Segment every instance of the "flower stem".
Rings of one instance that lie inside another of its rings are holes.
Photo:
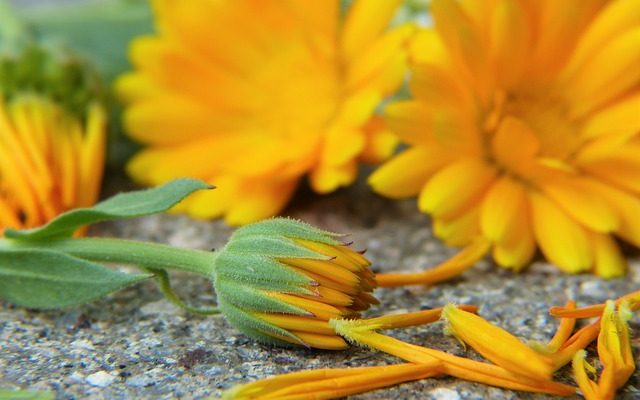
[[[119,263],[155,269],[170,270],[181,270],[203,275],[211,279],[213,273],[216,253],[199,250],[179,248],[162,244],[110,238],[79,238],[77,239],[62,239],[46,241],[21,241],[9,239],[0,239],[0,250],[33,248],[59,251],[76,257],[92,261]]]

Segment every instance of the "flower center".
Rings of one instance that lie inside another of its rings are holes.
[[[548,91],[542,92],[517,92],[509,93],[499,90],[494,96],[493,103],[484,121],[485,144],[486,158],[501,170],[527,180],[536,164],[540,164],[569,167],[572,159],[582,143],[580,135],[580,124],[570,118],[567,105],[560,95]],[[512,154],[506,154],[510,149],[514,150]],[[516,169],[513,161],[517,161],[518,166]],[[520,156],[520,160],[514,159]]]

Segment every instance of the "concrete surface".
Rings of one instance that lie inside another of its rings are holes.
[[[399,362],[396,358],[374,351],[358,348],[337,352],[274,348],[258,344],[236,331],[221,317],[202,317],[187,314],[165,301],[152,282],[146,282],[91,304],[70,310],[42,312],[22,309],[0,303],[0,389],[23,388],[53,390],[59,399],[201,399],[219,393],[235,384],[307,368],[380,365]],[[521,275],[515,275],[484,261],[458,279],[432,288],[415,287],[377,290],[381,305],[369,311],[367,315],[396,311],[410,311],[442,305],[449,301],[478,304],[482,316],[523,338],[545,340],[553,334],[557,321],[547,315],[548,306],[562,304],[571,296],[582,305],[600,302],[637,289],[640,285],[640,258],[637,251],[630,251],[631,271],[626,279],[604,281],[590,275],[568,276],[539,260]],[[349,189],[325,197],[298,194],[287,214],[331,230],[351,233],[355,248],[366,248],[376,270],[418,269],[434,264],[454,253],[431,236],[428,218],[418,213],[413,200],[394,202],[377,197],[362,183]],[[221,248],[232,230],[219,222],[194,221],[182,216],[154,216],[135,221],[107,224],[93,229],[93,234],[143,239],[202,249]],[[549,397],[498,389],[450,378],[439,378],[420,381],[351,397],[355,399],[544,399]],[[466,353],[455,339],[442,335],[442,324],[438,324],[388,332],[401,339],[459,354]],[[184,274],[176,274],[173,281],[180,293],[194,303],[205,305],[215,301],[215,295],[208,281]],[[640,378],[637,372],[620,394],[621,399],[640,398]],[[556,376],[562,381],[573,382],[565,368]],[[640,336],[636,335],[634,341],[635,355],[640,354]],[[637,316],[630,326],[638,333],[640,326]],[[469,357],[478,357],[469,349]]]

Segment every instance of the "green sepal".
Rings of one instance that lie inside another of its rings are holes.
[[[275,235],[273,236],[250,235],[237,237],[234,234],[229,241],[224,250],[238,254],[259,254],[265,256],[277,258],[300,258],[309,259],[328,260],[332,258],[306,248],[285,237]]]
[[[263,290],[242,283],[227,279],[220,279],[219,276],[215,283],[215,288],[218,299],[218,305],[222,301],[230,303],[243,310],[269,313],[273,312],[278,313],[285,313],[299,315],[310,315],[308,311],[267,295]]]
[[[76,230],[83,226],[99,222],[133,218],[162,212],[166,211],[190,194],[198,190],[211,189],[210,185],[195,179],[177,179],[156,188],[122,193],[103,201],[90,208],[80,208],[69,211],[60,215],[42,227],[26,230],[5,229],[5,238],[26,241],[36,241],[58,239],[71,237]]]
[[[264,343],[290,347],[294,344],[281,339],[273,335],[288,337],[302,345],[306,345],[301,339],[287,330],[271,324],[232,304],[221,299],[218,302],[219,307],[229,322],[236,328],[248,336]]]
[[[3,250],[0,254],[0,299],[28,308],[51,309],[69,307],[89,302],[152,276],[148,274],[129,274],[113,270],[102,265],[51,250],[32,249],[22,250]]]
[[[302,221],[289,218],[272,218],[258,223],[247,225],[237,230],[232,237],[236,238],[240,238],[248,236],[275,236],[277,235],[293,239],[302,239],[332,245],[338,245],[343,244],[335,239],[346,236],[346,235],[336,233],[319,229]]]
[[[244,283],[257,288],[268,290],[284,292],[292,292],[292,290],[305,294],[311,294],[308,290],[302,288],[310,285],[312,281],[311,278],[296,270],[283,264],[275,259],[259,254],[238,254],[223,250],[215,260],[214,277],[215,283],[218,279]]]

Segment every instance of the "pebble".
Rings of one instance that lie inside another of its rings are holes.
[[[105,371],[99,371],[86,377],[87,383],[93,386],[100,387],[106,387],[110,385],[115,379],[115,377]]]
[[[434,400],[460,400],[461,398],[459,394],[456,390],[445,388],[438,388],[429,392],[430,398]]]

